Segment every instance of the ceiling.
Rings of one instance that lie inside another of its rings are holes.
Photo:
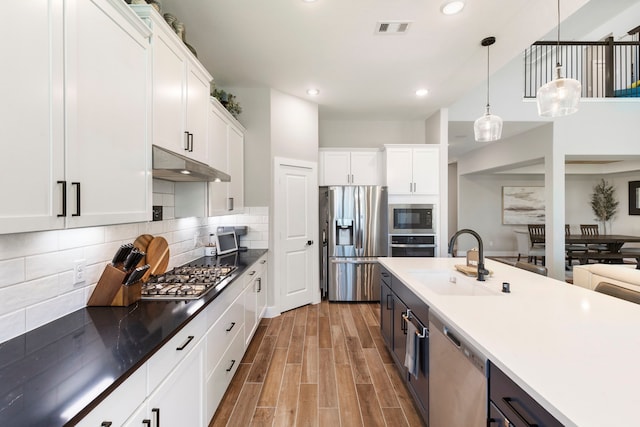
[[[186,25],[186,42],[195,48],[201,61],[214,77],[217,86],[221,88],[243,87],[270,88],[317,103],[321,120],[424,120],[440,108],[447,107],[487,80],[487,50],[479,44],[488,35],[498,39],[490,49],[492,74],[517,56],[535,40],[554,40],[558,4],[553,0],[467,0],[464,10],[459,15],[445,16],[439,10],[445,0],[318,0],[314,2],[299,0],[161,0],[163,13],[170,12]],[[561,0],[562,39],[578,39],[600,22],[603,16],[613,16],[639,0]],[[455,157],[480,146],[473,143],[472,122],[451,122],[449,127],[450,155]],[[406,34],[376,35],[377,22],[410,22]],[[504,122],[503,139],[530,130],[544,122]],[[429,95],[420,99],[414,94],[418,88],[428,88]],[[311,87],[319,89],[320,95],[313,97],[305,93]]]

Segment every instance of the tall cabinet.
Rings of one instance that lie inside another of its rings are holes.
[[[0,148],[0,167],[8,181],[0,189],[0,234],[70,227],[77,227],[149,220],[151,210],[151,178],[149,173],[148,128],[148,81],[149,29],[142,24],[124,2],[115,0],[95,0],[90,2],[71,0],[65,2],[41,0],[37,2],[10,2],[3,10],[12,17],[3,26],[0,44],[7,56],[21,60],[4,61],[3,76],[8,83],[1,88],[3,125],[0,129],[0,136],[4,142]],[[29,35],[16,44],[15,36]]]

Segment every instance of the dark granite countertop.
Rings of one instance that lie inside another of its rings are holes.
[[[49,427],[75,424],[153,355],[165,343],[220,294],[239,276],[267,251],[254,249],[217,258],[205,257],[195,260],[190,264],[230,264],[238,267],[232,279],[198,299],[189,301],[143,300],[128,307],[86,307],[10,340],[0,344],[0,426],[45,426]],[[68,410],[79,400],[86,397],[88,392],[96,395],[81,412]],[[115,378],[110,384],[99,383],[105,378]],[[98,383],[102,385],[99,390],[95,389]]]

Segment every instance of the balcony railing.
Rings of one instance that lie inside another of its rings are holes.
[[[558,47],[558,42],[536,42],[524,52],[525,76],[524,98],[535,98],[538,88],[555,78],[555,72],[558,55],[563,68],[563,76],[580,80],[582,87],[582,97],[600,98],[605,97],[640,97],[640,68],[639,64],[640,54],[640,41],[613,41],[612,37],[604,41],[594,42],[560,42]]]

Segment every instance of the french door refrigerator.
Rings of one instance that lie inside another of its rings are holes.
[[[332,186],[320,188],[320,235],[323,241],[323,247],[321,251],[321,270],[320,274],[323,296],[328,296],[329,301],[378,301],[380,291],[378,282],[380,270],[377,258],[387,256],[388,247],[387,224],[387,188],[382,186]]]

